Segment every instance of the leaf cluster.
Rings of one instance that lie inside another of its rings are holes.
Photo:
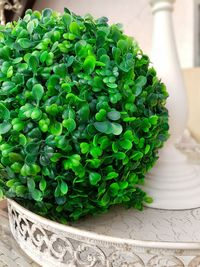
[[[142,209],[144,202],[152,201],[140,188],[146,173],[151,169],[158,157],[156,153],[168,136],[168,114],[165,106],[167,94],[164,84],[157,78],[155,70],[151,67],[149,58],[143,54],[135,40],[125,35],[119,25],[108,25],[107,18],[94,19],[90,16],[80,17],[65,9],[63,16],[50,9],[46,9],[41,12],[28,10],[23,19],[0,27],[0,170],[1,174],[0,183],[0,196],[5,195],[16,200],[35,212],[61,222],[75,221],[86,215],[105,212],[112,206],[116,204]]]

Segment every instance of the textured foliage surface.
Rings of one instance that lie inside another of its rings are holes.
[[[168,115],[165,105],[167,94],[165,87],[156,76],[156,72],[150,65],[149,58],[141,52],[137,44],[133,39],[124,35],[119,25],[109,26],[105,17],[95,20],[91,16],[81,17],[71,13],[66,8],[63,16],[49,9],[45,9],[41,14],[37,11],[28,10],[24,18],[0,27],[0,142],[1,175],[0,180],[0,195],[5,195],[16,200],[35,212],[62,222],[73,221],[88,214],[95,214],[107,211],[113,204],[122,204],[128,207],[142,208],[144,202],[152,200],[138,186],[143,183],[145,174],[154,164],[157,158],[157,152],[168,136]]]

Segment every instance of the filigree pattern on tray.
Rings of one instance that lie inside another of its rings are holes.
[[[15,238],[23,250],[38,263],[45,267],[61,266],[72,267],[146,267],[200,267],[200,257],[196,257],[197,253],[200,254],[200,250],[176,249],[174,245],[172,248],[166,247],[159,248],[156,246],[156,242],[149,243],[149,247],[140,245],[129,244],[121,242],[110,240],[109,236],[103,236],[95,235],[91,237],[90,232],[80,231],[79,235],[74,227],[74,233],[73,232],[73,226],[69,232],[55,223],[55,227],[44,222],[32,213],[22,208],[18,209],[18,205],[12,201],[8,201],[9,214],[10,220],[11,230]]]

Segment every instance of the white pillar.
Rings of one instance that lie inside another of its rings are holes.
[[[170,137],[163,148],[160,152],[158,161],[153,169],[147,176],[145,185],[143,188],[146,192],[154,198],[154,202],[150,206],[155,208],[170,209],[182,209],[200,207],[200,177],[199,177],[196,169],[188,163],[185,155],[184,155],[175,148],[175,144],[177,140],[183,133],[186,126],[187,118],[187,98],[180,66],[179,63],[175,41],[172,19],[173,3],[174,5],[175,0],[150,0],[154,21],[152,56],[151,59],[159,77],[160,77],[165,84],[169,93],[169,97],[167,101],[167,105],[169,112]]]

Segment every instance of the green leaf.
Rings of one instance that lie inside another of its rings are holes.
[[[43,178],[42,179],[39,184],[39,187],[42,192],[45,191],[47,184],[46,180]]]
[[[2,189],[0,189],[0,200],[2,200],[4,196]]]
[[[105,178],[107,179],[105,180],[109,180],[117,178],[119,175],[118,173],[114,172],[109,172]]]
[[[110,131],[109,130],[111,126],[111,125],[108,121],[104,121],[102,122],[95,122],[94,124],[94,128],[95,126],[96,130],[102,133],[106,133]]]
[[[132,147],[132,142],[128,139],[124,139],[119,142],[119,143],[121,147],[127,150],[130,150]]]
[[[74,21],[70,23],[69,28],[70,32],[78,36],[79,34],[80,36],[80,28],[77,22]]]
[[[22,48],[26,49],[30,47],[31,47],[31,40],[30,40],[27,38],[19,38],[21,39],[17,39],[19,40],[17,41]]]
[[[118,194],[119,188],[120,190],[118,183],[112,183],[110,186],[111,195],[113,196],[117,196]]]
[[[69,160],[72,165],[72,166],[76,167],[80,165],[80,161],[81,159],[80,155],[76,154],[74,154],[70,156],[69,159]]]
[[[42,98],[44,94],[44,90],[42,85],[40,84],[35,84],[32,89],[32,94],[35,99],[37,103],[38,105],[39,103]]]
[[[27,25],[27,29],[30,35],[31,33],[32,35],[32,33],[34,29],[34,22],[33,21],[29,21]]]
[[[107,113],[105,109],[100,109],[98,113],[96,113],[95,118],[97,121],[103,121],[105,119],[106,115],[106,113]]]
[[[17,196],[22,197],[23,197],[27,190],[27,188],[23,185],[19,185],[18,187],[17,185],[15,191]]]
[[[115,158],[120,160],[125,159],[126,155],[126,154],[122,152],[118,152],[113,155]]]
[[[120,112],[119,112],[115,110],[108,112],[107,115],[109,119],[114,121],[119,120],[121,116]]]
[[[101,164],[101,160],[96,158],[92,159],[85,160],[87,161],[85,162],[89,162],[89,166],[92,168],[96,168],[95,169],[99,167]]]
[[[149,204],[151,204],[153,202],[153,198],[148,196],[147,195],[144,199],[145,202]]]
[[[111,123],[112,133],[115,135],[120,135],[122,133],[123,129],[121,125],[122,124],[116,123]]]
[[[123,181],[119,183],[119,186],[121,190],[123,190],[127,188],[129,184],[128,183],[127,181]]]
[[[103,150],[110,146],[110,141],[108,137],[107,136],[103,136],[99,138],[98,143],[99,143],[102,150]]]
[[[33,199],[38,202],[42,201],[42,192],[40,190],[36,189],[32,191],[31,194]]]
[[[86,73],[90,74],[94,71],[96,63],[96,59],[95,57],[91,55],[92,56],[88,56],[85,60],[83,64],[83,68]]]
[[[89,175],[89,180],[91,185],[97,185],[100,180],[101,180],[101,175],[99,173],[95,172],[91,172]]]
[[[99,203],[101,207],[102,206],[105,207],[109,204],[110,200],[110,197],[108,193],[106,192],[101,199]]]
[[[68,186],[66,182],[62,180],[60,186],[60,190],[63,195],[66,195],[68,191]]]
[[[45,17],[46,17],[50,18],[52,14],[52,9],[48,8],[45,8],[42,12],[42,16]]]
[[[5,107],[6,106],[1,103],[0,104],[0,120],[9,120],[10,118],[10,114],[9,110]]]
[[[37,155],[35,154],[27,154],[25,158],[25,163],[29,165],[30,164],[31,164],[35,163],[37,159]]]
[[[68,27],[72,21],[72,16],[70,14],[66,13],[67,14],[64,14],[62,18],[65,26]]]
[[[83,141],[80,145],[82,155],[83,154],[84,154],[88,153],[90,149],[90,145],[88,143],[84,142]]]
[[[131,157],[132,160],[136,160],[136,161],[142,158],[143,157],[143,153],[139,151],[135,151],[135,153],[134,151]]]
[[[97,158],[102,155],[102,151],[103,152],[101,148],[99,147],[92,147],[90,150],[90,154],[95,158]]]
[[[143,76],[139,76],[136,80],[135,83],[135,95],[137,96],[141,94],[143,86],[147,83],[147,78]]]
[[[55,86],[59,84],[60,78],[58,75],[55,74],[51,76],[47,83],[47,88],[50,89],[55,89]]]
[[[145,148],[144,154],[146,155],[150,150],[150,148],[151,148],[149,144],[147,144]]]
[[[128,48],[128,44],[126,40],[121,39],[121,41],[120,39],[117,43],[117,47],[123,52],[126,52]]]
[[[0,134],[5,134],[9,132],[12,127],[12,126],[8,121],[4,121],[4,122],[0,124]]]
[[[33,141],[31,142],[29,141],[26,146],[25,148],[25,152],[28,154],[37,154],[39,149],[39,144],[37,144]]]
[[[7,73],[7,78],[11,78],[13,75],[13,66],[10,66],[8,69],[6,75]]]
[[[27,181],[27,185],[30,192],[33,192],[35,189],[35,182],[33,178],[29,178]]]
[[[74,131],[76,128],[76,123],[74,119],[70,118],[68,119],[66,119],[62,122],[63,126],[64,127],[70,132]]]
[[[40,56],[40,61],[43,63],[46,61],[49,55],[48,51],[43,51],[41,55]]]
[[[150,117],[149,120],[150,124],[155,125],[158,123],[158,116],[156,115],[154,115]]]
[[[36,73],[39,65],[39,61],[37,57],[33,55],[31,55],[29,59],[29,66],[35,74],[35,71]]]
[[[51,124],[49,129],[51,134],[55,135],[59,135],[58,136],[62,134],[62,123],[58,122],[53,122],[55,123]]]

